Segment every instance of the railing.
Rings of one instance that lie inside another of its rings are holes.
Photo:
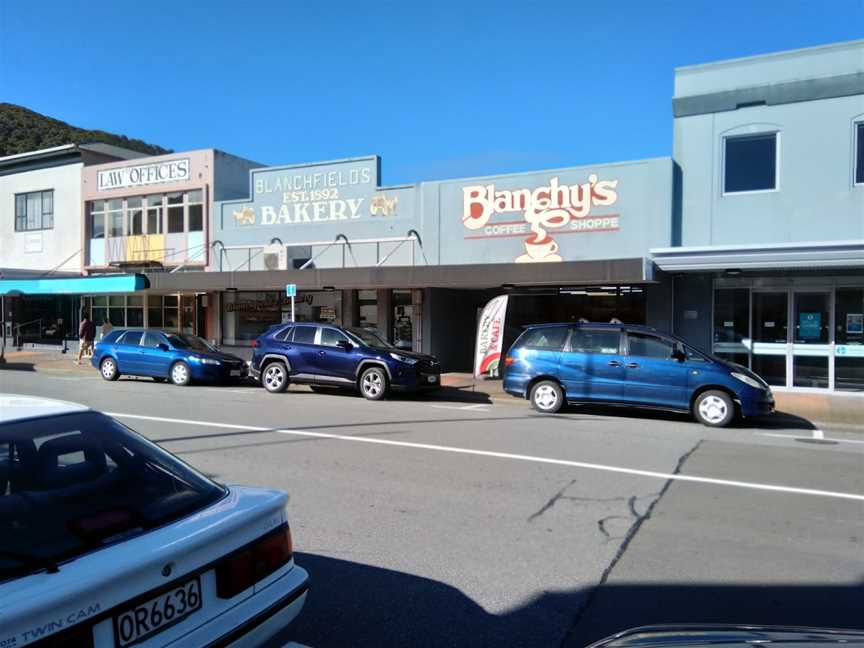
[[[360,239],[350,239],[344,234],[337,235],[333,240],[300,242],[285,244],[277,238],[271,239],[271,243],[267,244],[226,246],[220,241],[214,241],[211,246],[214,252],[218,252],[219,270],[233,272],[252,269],[252,261],[274,246],[289,257],[288,250],[308,247],[311,253],[298,269],[303,270],[316,267],[316,262],[328,252],[335,249],[341,249],[341,263],[325,267],[379,267],[384,265],[394,257],[398,251],[408,244],[407,263],[411,266],[416,265],[419,257],[425,265],[429,263],[424,251],[421,238],[415,230],[409,230],[406,236]],[[374,260],[367,263],[358,261],[357,256],[363,251],[370,251],[374,245]],[[235,266],[231,264],[231,252],[245,251],[244,260]],[[384,249],[389,245],[393,246],[389,249]]]

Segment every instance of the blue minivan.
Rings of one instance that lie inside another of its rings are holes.
[[[755,373],[744,367],[698,351],[677,338],[644,326],[615,324],[580,323],[576,324],[547,324],[528,327],[513,344],[505,357],[504,389],[509,394],[528,399],[536,410],[543,413],[556,413],[567,403],[598,403],[653,408],[692,413],[697,420],[710,427],[722,427],[730,424],[736,416],[749,417],[774,413],[774,399],[768,384]]]

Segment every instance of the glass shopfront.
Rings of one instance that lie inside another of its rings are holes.
[[[864,391],[864,288],[808,282],[796,282],[791,285],[773,287],[768,281],[756,281],[745,287],[739,282],[718,281],[714,288],[713,350],[718,356],[751,368],[773,386],[842,390],[847,391]]]
[[[291,320],[291,308],[290,299],[285,296],[284,292],[270,291],[227,291],[222,293],[222,344],[229,345],[247,346],[271,326]],[[295,299],[295,320],[299,322],[331,322],[339,324],[342,320],[341,291],[309,291],[300,293]]]

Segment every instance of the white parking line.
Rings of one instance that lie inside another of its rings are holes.
[[[858,439],[846,439],[825,437],[823,432],[819,431],[814,431],[813,436],[803,436],[792,434],[761,432],[755,432],[756,435],[769,437],[808,441],[816,440],[839,443],[864,444],[864,440]],[[814,433],[819,432],[819,436]]]
[[[756,490],[823,497],[864,502],[864,494],[851,493],[731,480],[659,472],[600,464],[543,457],[430,444],[290,429],[277,429],[255,426],[200,421],[110,412],[105,412],[109,416],[189,425],[279,433],[286,435],[315,438],[444,452],[563,466],[668,480],[724,486]]]

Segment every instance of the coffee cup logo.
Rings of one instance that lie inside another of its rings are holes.
[[[549,233],[568,227],[573,231],[605,231],[618,229],[618,215],[613,215],[588,219],[592,206],[613,205],[618,200],[617,188],[618,180],[600,180],[596,174],[590,174],[586,183],[571,185],[561,184],[557,176],[552,178],[547,185],[532,189],[496,190],[494,184],[463,187],[463,211],[462,222],[467,229],[488,231],[491,226],[494,235],[495,224],[490,224],[492,215],[521,211],[530,232],[523,242],[525,252],[514,259],[517,263],[540,262],[560,262],[564,258],[559,253],[559,245]]]

